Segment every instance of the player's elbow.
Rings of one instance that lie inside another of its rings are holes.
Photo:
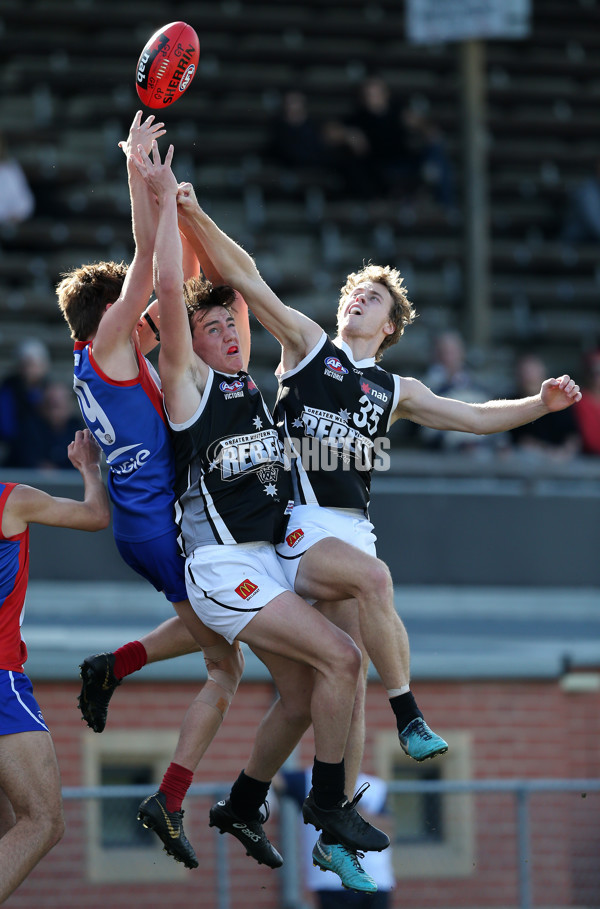
[[[98,525],[97,530],[103,530],[109,527],[111,518],[110,512],[107,508],[106,511],[102,513],[98,521]]]
[[[171,276],[165,277],[155,281],[155,292],[161,309],[167,309],[174,305],[179,305],[183,297],[183,273],[181,273],[181,282]]]
[[[480,436],[486,435],[493,431],[488,424],[484,410],[476,405],[468,405],[468,409],[462,415],[461,425],[457,425],[455,428],[465,432]]]
[[[85,529],[92,533],[106,529],[110,523],[110,510],[108,505],[89,509],[88,515]]]

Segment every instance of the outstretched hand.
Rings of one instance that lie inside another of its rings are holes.
[[[156,140],[152,140],[152,160],[140,144],[137,150],[139,157],[133,157],[133,161],[138,171],[145,181],[150,190],[154,193],[159,200],[168,195],[177,193],[178,184],[171,167],[174,151],[174,146],[170,145],[164,160],[162,163]]]
[[[143,123],[141,122],[142,112],[140,109],[136,114],[132,123],[127,140],[121,140],[118,144],[128,158],[137,154],[138,145],[143,147],[147,154],[151,149],[153,140],[156,140],[166,134],[166,130],[163,122],[155,122],[155,115],[149,115]]]
[[[90,467],[100,466],[101,449],[88,428],[76,431],[75,438],[68,446],[68,456],[73,466],[81,472]]]
[[[184,221],[188,219],[193,213],[199,209],[199,205],[196,197],[194,188],[192,184],[188,182],[184,182],[179,184],[177,192],[177,206],[179,219]]]
[[[542,385],[540,394],[542,402],[545,404],[549,412],[553,412],[562,410],[581,400],[582,395],[579,386],[568,375],[564,375],[558,378],[551,378],[544,381]]]

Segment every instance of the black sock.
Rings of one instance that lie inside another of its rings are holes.
[[[345,798],[345,769],[344,760],[338,763],[330,763],[319,761],[315,756],[312,774],[312,786],[314,799],[318,807],[325,809],[332,809]]]
[[[410,722],[418,717],[422,718],[423,716],[417,705],[414,697],[411,691],[404,694],[399,695],[390,699],[390,703],[395,715],[399,733],[403,732]]]
[[[256,821],[259,817],[259,810],[266,798],[270,787],[270,783],[257,780],[248,776],[242,771],[233,785],[230,794],[230,801],[232,809],[241,819],[247,822]]]

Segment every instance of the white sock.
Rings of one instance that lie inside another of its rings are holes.
[[[410,685],[407,684],[398,689],[393,689],[387,690],[387,694],[389,699],[408,693],[410,690]]]

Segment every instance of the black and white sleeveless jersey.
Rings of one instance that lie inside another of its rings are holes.
[[[370,485],[377,439],[386,436],[399,394],[399,378],[377,366],[373,357],[356,363],[348,345],[341,340],[334,344],[325,333],[314,349],[293,369],[279,376],[279,391],[273,414],[288,449],[293,445],[292,471],[295,504],[316,504],[326,507],[361,509],[367,515],[370,496]]]
[[[286,467],[283,446],[261,394],[249,375],[243,372],[230,376],[209,369],[209,376],[198,410],[185,424],[170,423],[173,433],[176,467],[176,520],[181,530],[180,545],[186,556],[201,545],[257,542],[280,542],[292,507],[292,488],[289,471]]]

